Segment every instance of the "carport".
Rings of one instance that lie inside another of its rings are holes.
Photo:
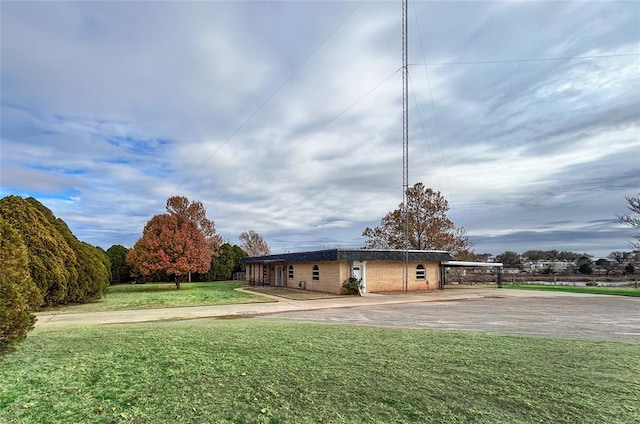
[[[440,267],[440,279],[441,289],[444,289],[446,282],[446,268],[494,268],[495,270],[498,288],[502,288],[502,272],[503,264],[496,262],[482,262],[460,261],[442,261]]]

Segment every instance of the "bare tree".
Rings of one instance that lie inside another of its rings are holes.
[[[637,196],[626,196],[625,198],[628,204],[627,208],[632,212],[618,217],[619,222],[626,224],[636,229],[640,229],[640,192]],[[638,240],[638,242],[631,242],[631,245],[635,248],[640,249],[640,231],[632,237]]]
[[[608,258],[613,260],[617,262],[618,264],[622,264],[624,262],[625,256],[625,252],[619,251],[612,251],[608,256]]]
[[[252,230],[247,231],[240,234],[239,238],[243,249],[249,256],[262,256],[271,254],[270,249],[263,237],[259,234]]]

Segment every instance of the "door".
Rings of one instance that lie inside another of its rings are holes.
[[[275,267],[275,286],[278,287],[282,287],[283,285],[283,266],[279,265]]]
[[[360,280],[360,293],[362,294],[366,293],[366,262],[354,262],[352,266],[351,274],[353,278]]]

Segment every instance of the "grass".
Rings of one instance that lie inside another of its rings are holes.
[[[174,283],[159,283],[132,285],[116,285],[108,287],[106,294],[103,298],[95,302],[86,304],[51,308],[47,311],[54,311],[58,313],[68,313],[91,312],[136,309],[163,308],[170,307],[231,304],[261,302],[273,302],[265,296],[253,295],[235,290],[240,287],[246,287],[245,284],[226,282],[217,282],[213,283],[182,283],[180,289],[176,290]]]
[[[328,298],[343,297],[339,295],[328,293],[288,288],[278,287],[250,287],[248,290],[294,300],[303,300],[324,299]]]
[[[296,324],[250,319],[227,321],[205,320],[83,327],[71,330],[35,329],[17,351],[0,360],[0,423],[300,423],[329,422],[333,423],[468,422],[517,423],[540,422],[569,423],[633,423],[639,420],[640,364],[637,360],[639,344],[514,337],[467,332],[377,328],[345,325]]]
[[[599,294],[625,296],[640,297],[640,290],[633,287],[608,287],[586,286],[563,286],[559,285],[555,286],[551,285],[523,284],[504,284],[502,288],[513,289],[538,290],[557,291],[575,293]]]

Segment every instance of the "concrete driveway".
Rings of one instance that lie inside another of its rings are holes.
[[[640,343],[640,299],[619,296],[564,294],[555,292],[545,292],[506,290],[495,290],[482,296],[429,302],[374,305],[370,306],[282,313],[269,316],[274,318],[310,322],[341,323],[390,327],[469,330],[505,334],[631,342]]]
[[[241,317],[260,317],[271,319],[313,322],[339,323],[409,328],[433,328],[471,330],[510,334],[520,334],[555,337],[565,337],[598,340],[611,340],[640,343],[640,298],[523,290],[460,288],[421,294],[399,294],[391,295],[369,294],[363,297],[355,296],[344,296],[336,298],[299,301],[277,298],[279,302],[213,306],[202,306],[116,311],[72,314],[38,313],[36,327],[43,328],[156,321],[160,320],[215,319],[232,316]]]

